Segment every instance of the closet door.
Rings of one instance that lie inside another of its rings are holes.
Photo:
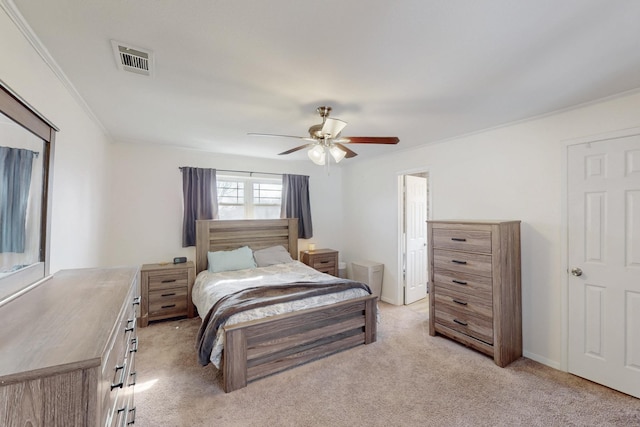
[[[568,147],[568,228],[569,238],[568,323],[568,369],[571,373],[640,398],[640,135],[627,137],[572,146]]]

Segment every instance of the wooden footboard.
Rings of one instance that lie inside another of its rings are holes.
[[[222,368],[225,393],[247,386],[248,382],[362,344],[368,344],[376,341],[377,297],[372,295],[330,305],[224,327],[225,341],[222,359]]]

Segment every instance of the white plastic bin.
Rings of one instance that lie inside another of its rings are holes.
[[[371,288],[372,293],[379,298],[381,294],[382,288],[383,275],[384,265],[381,263],[370,261],[354,261],[352,264],[352,270],[353,280],[365,283]]]
[[[346,268],[347,266],[345,262],[339,262],[338,267],[338,277],[342,278],[346,278],[347,276]]]

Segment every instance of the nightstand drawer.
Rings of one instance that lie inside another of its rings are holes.
[[[322,256],[317,256],[313,258],[312,267],[317,270],[324,269],[334,269],[336,266],[336,261],[335,256],[331,255],[324,255]]]
[[[156,291],[150,292],[149,301],[149,317],[155,318],[177,316],[186,314],[187,304],[187,287],[164,292],[166,291]]]
[[[185,271],[168,271],[164,272],[149,272],[149,290],[173,288],[174,287],[188,287],[188,273]]]

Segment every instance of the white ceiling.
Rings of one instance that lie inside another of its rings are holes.
[[[308,127],[321,121],[315,110],[320,104],[333,106],[332,116],[349,122],[343,136],[398,136],[401,143],[395,146],[354,145],[350,147],[363,157],[411,147],[520,120],[640,88],[640,0],[352,0],[251,0],[1,0],[4,6],[17,9],[104,128],[115,140],[184,146],[217,152],[275,158],[277,153],[302,143],[294,139],[250,137],[247,131],[306,136]],[[118,70],[111,47],[112,39],[154,52],[155,74],[149,78]],[[304,151],[285,158],[301,159]]]

